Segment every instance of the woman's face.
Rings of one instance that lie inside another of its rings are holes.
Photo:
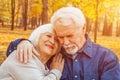
[[[38,50],[39,48],[40,53],[45,53],[43,54],[47,55],[51,56],[55,54],[58,49],[58,45],[59,45],[57,38],[54,33],[46,32],[47,33],[42,33],[39,39],[38,46]]]

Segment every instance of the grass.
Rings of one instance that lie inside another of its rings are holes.
[[[13,31],[12,31],[8,28],[1,28],[0,26],[0,63],[2,63],[6,57],[5,54],[7,53],[5,53],[8,46],[10,42],[18,38],[28,38],[30,34],[32,31],[32,30],[23,31],[23,29],[16,29]],[[115,53],[118,57],[120,61],[120,37],[111,36],[113,37],[111,37],[101,36],[101,33],[99,33],[97,39],[97,43],[108,48],[110,48],[114,53],[115,51]],[[93,33],[90,33],[90,37],[92,38],[93,41]]]

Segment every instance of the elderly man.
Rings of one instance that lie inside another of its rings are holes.
[[[54,13],[51,19],[51,23],[62,46],[61,50],[61,54],[64,55],[65,60],[65,64],[61,79],[62,80],[120,80],[120,69],[119,62],[117,57],[112,51],[97,44],[91,41],[87,33],[86,32],[86,23],[85,18],[81,10],[77,8],[73,7],[66,7],[60,9]],[[29,41],[20,39],[12,43],[12,45],[10,45],[8,51],[9,51],[11,47],[12,51],[14,46],[15,47],[17,46],[18,56],[19,61],[27,63],[25,62],[28,62],[30,60],[33,53],[37,54],[37,53],[34,49]],[[27,51],[31,51],[31,54],[27,54]],[[19,43],[18,47],[17,45]],[[9,54],[9,53],[10,52],[6,53]]]

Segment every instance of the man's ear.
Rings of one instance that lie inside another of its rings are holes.
[[[83,28],[83,32],[86,33],[86,24],[84,24]]]

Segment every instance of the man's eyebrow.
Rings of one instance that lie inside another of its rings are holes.
[[[56,36],[59,37],[64,37],[62,36]]]

